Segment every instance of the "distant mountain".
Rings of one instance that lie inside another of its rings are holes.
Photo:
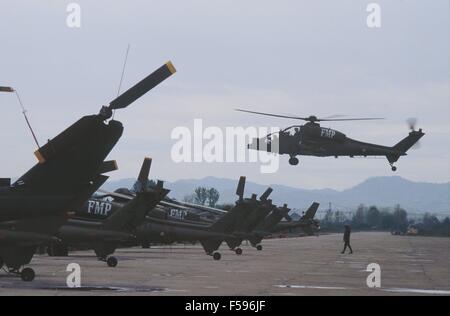
[[[321,209],[328,207],[329,202],[338,209],[347,210],[354,210],[359,204],[374,205],[381,207],[392,207],[399,204],[410,212],[434,212],[439,213],[450,212],[450,182],[441,184],[410,181],[397,176],[377,177],[371,178],[349,189],[340,191],[329,189],[312,190],[296,188],[280,185],[270,185],[274,190],[271,197],[276,204],[288,203],[291,208],[304,209],[314,201],[322,203]],[[199,186],[214,187],[220,192],[220,203],[231,203],[236,200],[235,189],[236,191],[237,180],[209,177],[201,179],[187,179],[165,184],[171,191],[169,195],[174,198],[181,200],[186,196],[193,193],[194,189]],[[103,187],[109,191],[120,187],[131,187],[136,179],[122,179],[122,180],[107,182]],[[256,193],[261,194],[268,186],[247,182],[246,187],[246,194]]]

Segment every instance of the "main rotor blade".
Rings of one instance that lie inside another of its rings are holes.
[[[205,212],[218,214],[222,215],[227,213],[227,211],[220,209],[215,208],[202,205],[194,204],[195,203],[183,202],[177,201],[180,205],[187,206],[205,211]]]
[[[325,118],[321,119],[314,116],[306,117],[293,116],[287,115],[282,115],[270,113],[253,111],[241,109],[234,109],[237,111],[255,114],[269,116],[283,118],[295,119],[307,121],[312,121],[316,122],[325,121],[351,121],[372,120],[381,120],[386,118],[344,118],[340,119],[336,118]]]
[[[383,120],[386,118],[347,118],[345,119],[317,119],[317,121],[355,121],[372,120]]]
[[[0,86],[0,92],[13,92],[15,91],[12,87]]]
[[[138,182],[139,181],[143,184],[147,182],[149,177],[150,167],[151,169],[152,158],[146,157],[143,162],[138,178]]]
[[[329,116],[323,118],[325,119],[333,119],[342,117],[346,117],[349,115],[343,114],[336,114],[332,115]]]
[[[268,197],[269,197],[273,190],[270,186],[261,196],[260,199],[262,201],[266,201]]]
[[[301,117],[292,116],[284,115],[273,114],[269,113],[253,111],[246,110],[240,109],[235,109],[235,111],[237,111],[249,113],[261,115],[263,115],[275,117],[286,118],[294,119],[307,120],[307,118]]]
[[[164,181],[160,180],[157,180],[156,188],[161,189],[165,188],[164,187]]]
[[[121,198],[124,199],[131,200],[135,197],[122,194],[108,191],[106,190],[100,189],[96,191],[104,194],[108,196]]]
[[[245,187],[246,178],[245,176],[241,176],[239,180],[239,182],[237,188],[236,193],[239,197],[241,201],[243,198]]]
[[[176,69],[170,61],[164,65],[159,68],[151,74],[132,87],[112,101],[111,100],[109,108],[113,110],[116,109],[125,108],[139,98],[162,82],[176,72]]]

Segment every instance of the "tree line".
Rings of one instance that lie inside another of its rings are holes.
[[[396,233],[416,233],[421,235],[436,236],[450,236],[450,218],[448,217],[441,220],[436,216],[425,212],[422,218],[416,219],[408,218],[408,212],[399,205],[392,209],[380,209],[375,206],[367,207],[361,204],[351,217],[346,216],[344,212],[328,210],[321,222],[321,231],[342,231],[344,224],[350,224],[354,230],[390,231]]]
[[[211,188],[204,187],[200,186],[200,187],[195,188],[194,192],[190,195],[185,196],[182,200],[189,203],[193,203],[201,205],[206,205],[210,207],[216,207],[216,205],[220,197],[220,195],[217,189],[211,187]]]
[[[408,217],[408,212],[399,205],[393,208],[386,208],[380,209],[375,206],[366,206],[361,204],[351,216],[347,216],[343,211],[338,211],[328,210],[321,222],[321,231],[328,232],[342,231],[345,224],[350,224],[354,230],[367,231],[387,231],[404,234],[409,233],[430,236],[450,236],[450,218],[448,217],[441,220],[436,216],[429,213],[425,213],[422,218],[414,219]],[[183,201],[212,207],[216,207],[227,210],[232,209],[232,204],[217,205],[220,195],[217,189],[200,186],[195,189],[193,193],[184,197]]]

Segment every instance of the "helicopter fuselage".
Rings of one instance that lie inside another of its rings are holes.
[[[392,171],[398,170],[393,164],[398,160],[400,156],[404,156],[409,149],[415,145],[424,134],[421,129],[415,130],[416,119],[410,119],[408,122],[411,131],[408,136],[403,139],[393,146],[385,146],[358,141],[347,137],[346,135],[336,130],[319,126],[319,122],[326,121],[356,121],[379,120],[384,118],[375,117],[357,118],[337,118],[337,116],[326,118],[319,118],[314,115],[307,117],[295,116],[245,110],[241,109],[236,109],[237,111],[261,115],[307,121],[304,125],[297,125],[291,126],[282,130],[277,133],[273,133],[259,139],[254,139],[252,143],[247,146],[250,149],[290,155],[289,163],[296,166],[299,162],[297,155],[304,155],[322,157],[335,156],[333,157],[346,156],[352,157],[359,156],[365,157],[370,156],[385,156],[390,164]]]
[[[411,131],[407,137],[395,146],[386,146],[364,142],[352,139],[348,137],[343,133],[330,128],[322,127],[317,123],[310,122],[303,125],[294,125],[282,130],[278,133],[270,135],[260,139],[255,139],[252,143],[248,145],[249,149],[259,150],[290,155],[291,159],[296,161],[290,163],[294,165],[298,163],[297,155],[324,157],[333,157],[345,156],[352,157],[359,156],[363,157],[372,156],[386,156],[391,164],[406,154],[407,149],[421,138],[424,134],[421,130],[415,131]]]

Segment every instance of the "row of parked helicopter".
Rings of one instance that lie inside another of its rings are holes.
[[[146,157],[133,190],[121,188],[111,192],[99,190],[103,195],[95,195],[86,202],[83,208],[74,213],[59,230],[57,236],[58,240],[49,244],[48,251],[49,256],[67,256],[69,247],[93,249],[98,259],[106,262],[108,266],[115,267],[119,261],[112,255],[118,246],[133,246],[140,245],[146,249],[152,244],[170,244],[176,242],[200,242],[206,254],[217,260],[221,259],[219,248],[223,242],[238,255],[242,254],[241,244],[245,239],[258,250],[262,250],[261,240],[274,233],[300,228],[308,235],[312,235],[320,229],[318,220],[314,219],[319,204],[314,202],[299,220],[293,221],[288,214],[290,210],[285,203],[282,207],[275,206],[269,196],[273,191],[270,187],[258,198],[256,194],[244,199],[245,177],[240,177],[236,192],[238,198],[234,206],[228,212],[221,209],[174,200],[167,197],[169,190],[164,188],[162,180],[155,183],[148,181],[151,159]],[[181,218],[171,216],[173,210],[182,211],[185,215]]]
[[[168,62],[110,102],[108,106],[102,106],[98,114],[83,117],[41,147],[34,153],[39,162],[12,184],[9,178],[0,178],[0,265],[9,275],[20,276],[23,281],[33,281],[36,273],[28,265],[39,247],[48,246],[49,255],[66,255],[70,246],[83,246],[94,249],[98,258],[107,262],[109,266],[117,266],[117,259],[110,256],[120,244],[142,244],[145,248],[150,242],[200,241],[206,252],[217,260],[221,257],[218,248],[224,241],[238,254],[242,253],[240,245],[243,240],[249,240],[257,249],[262,249],[261,240],[272,231],[299,226],[309,231],[318,227],[318,222],[312,218],[319,205],[315,202],[299,222],[281,220],[288,217],[288,206],[277,207],[268,199],[271,188],[259,197],[244,198],[245,177],[240,179],[237,192],[239,198],[234,207],[228,212],[212,208],[174,201],[167,198],[168,191],[159,180],[154,186],[148,186],[148,175],[151,163],[150,159],[145,159],[138,181],[138,190],[107,193],[100,197],[94,195],[109,177],[105,174],[117,169],[116,161],[105,159],[123,134],[123,124],[113,118],[114,110],[125,108],[176,72],[172,63]],[[184,209],[198,215],[197,221],[176,221],[166,217],[169,208]],[[88,215],[96,203],[107,203],[110,215],[102,220],[94,220]],[[0,87],[0,92],[18,93],[12,87]],[[214,214],[216,218],[213,222],[206,221],[205,213]]]

